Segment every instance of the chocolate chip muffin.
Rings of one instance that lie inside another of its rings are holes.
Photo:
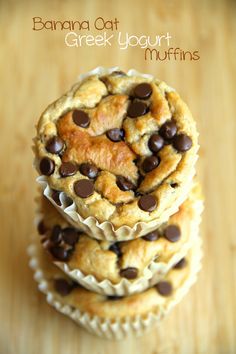
[[[40,201],[40,211],[37,224],[41,242],[51,255],[51,260],[72,278],[90,290],[109,295],[127,295],[144,290],[163,277],[173,265],[179,262],[181,266],[185,262],[184,257],[199,235],[199,226],[203,204],[200,185],[195,182],[189,197],[181,206],[178,212],[171,216],[169,220],[156,230],[149,233],[135,240],[120,242],[99,241],[72,227],[69,224],[44,196]]]
[[[171,269],[163,280],[159,282],[149,289],[141,293],[125,297],[107,296],[88,291],[74,282],[50,262],[42,248],[33,246],[30,250],[31,258],[31,266],[34,270],[35,274],[35,278],[39,284],[39,289],[47,295],[47,301],[59,311],[68,316],[91,332],[98,335],[108,338],[121,338],[128,334],[133,332],[137,334],[141,333],[143,329],[150,327],[154,323],[156,323],[164,316],[182,299],[196,279],[196,275],[200,268],[201,252],[199,238],[194,248],[194,252],[190,251],[186,258],[186,262],[185,266],[176,266]]]
[[[121,239],[139,237],[164,222],[175,212],[186,197],[191,185],[198,149],[197,132],[195,123],[189,110],[176,91],[164,83],[150,76],[133,72],[109,71],[100,69],[80,80],[71,90],[48,107],[39,120],[35,142],[36,167],[43,177],[39,180],[44,186],[44,192],[52,201],[54,193],[62,212],[66,212],[78,226],[86,226],[91,237]],[[106,227],[106,222],[111,225]]]

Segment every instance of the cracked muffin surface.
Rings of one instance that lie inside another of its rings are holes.
[[[66,94],[49,106],[39,120],[35,142],[36,166],[40,174],[45,176],[48,184],[52,190],[65,193],[76,206],[76,211],[84,218],[92,216],[100,223],[109,220],[116,229],[124,225],[132,227],[137,223],[156,220],[161,223],[166,211],[174,206],[178,207],[189,188],[197,156],[198,147],[196,126],[189,109],[176,92],[164,83],[154,78],[115,71],[106,75],[90,75],[77,84]]]

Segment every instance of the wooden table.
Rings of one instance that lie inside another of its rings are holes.
[[[236,189],[235,185],[236,169],[236,106],[235,99],[236,85],[235,74],[236,40],[236,5],[234,1],[177,1],[159,2],[150,0],[120,1],[13,1],[1,2],[1,111],[0,125],[1,139],[0,159],[1,163],[0,207],[1,213],[1,246],[0,269],[1,282],[0,303],[0,354],[78,353],[82,354],[153,353],[178,353],[185,354],[207,353],[236,353],[236,248],[235,221]],[[78,74],[100,65],[112,66],[118,65],[125,70],[131,67],[154,74],[177,89],[188,103],[197,121],[200,134],[201,149],[198,170],[205,191],[206,207],[202,229],[205,255],[202,271],[198,282],[184,300],[163,322],[161,326],[150,331],[141,338],[132,338],[119,342],[111,342],[91,336],[46,304],[44,297],[37,290],[29,268],[26,248],[33,232],[34,198],[36,192],[35,173],[32,166],[31,140],[35,133],[34,126],[40,114],[47,104],[61,95],[75,80]],[[137,47],[121,51],[115,44],[111,47],[67,47],[64,42],[65,31],[32,31],[32,18],[39,16],[45,19],[64,20],[72,19],[87,20],[101,16],[108,20],[118,18],[120,31],[138,35],[150,35],[170,33],[172,37],[171,46],[190,51],[199,50],[201,60],[193,61],[154,61],[144,60],[144,50]]]

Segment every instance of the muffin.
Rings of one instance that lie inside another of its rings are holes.
[[[168,221],[155,230],[135,240],[116,242],[101,241],[91,238],[83,232],[70,226],[70,225],[44,196],[38,199],[39,211],[37,217],[37,226],[40,240],[50,255],[51,261],[76,281],[89,290],[108,295],[127,295],[144,290],[162,278],[174,264],[184,265],[185,261],[185,255],[198,237],[203,204],[200,185],[195,182],[188,199],[182,204],[178,212],[170,217]]]
[[[51,263],[46,254],[41,247],[33,246],[29,250],[31,259],[30,264],[34,271],[34,276],[39,285],[39,289],[47,295],[47,301],[59,311],[68,316],[92,333],[107,338],[112,338],[119,339],[130,333],[140,334],[154,323],[158,323],[184,296],[195,281],[196,277],[201,265],[201,256],[200,239],[197,239],[193,249],[187,254],[185,267],[173,267],[168,273],[165,278],[146,291],[125,297],[107,296],[88,291],[77,284]]]
[[[64,95],[49,106],[42,115],[37,126],[37,134],[34,147],[36,167],[41,176],[38,180],[43,187],[44,193],[75,226],[81,227],[92,237],[116,241],[137,238],[154,229],[164,222],[174,213],[185,199],[190,189],[198,150],[198,135],[195,123],[188,108],[176,91],[164,83],[149,75],[143,75],[131,70],[127,73],[99,68],[81,79]]]

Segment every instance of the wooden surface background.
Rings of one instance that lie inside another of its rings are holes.
[[[235,185],[236,169],[236,74],[235,60],[236,54],[236,5],[234,1],[218,0],[180,1],[129,0],[75,1],[0,1],[1,41],[0,61],[1,65],[0,169],[1,254],[0,259],[0,354],[65,354],[69,353],[92,354],[141,354],[174,353],[185,354],[208,353],[236,353],[236,243],[235,220],[236,189]],[[129,338],[121,342],[111,342],[91,336],[47,305],[43,296],[37,290],[28,266],[26,248],[33,230],[34,200],[36,188],[35,175],[32,164],[31,140],[35,133],[34,125],[43,109],[70,87],[78,74],[100,65],[113,66],[118,64],[123,69],[134,67],[138,70],[154,74],[176,88],[188,103],[197,121],[200,134],[201,149],[198,170],[203,184],[206,200],[206,206],[202,228],[205,256],[199,280],[185,300],[165,319],[160,327],[152,330],[141,338]],[[120,22],[119,30],[136,34],[161,34],[169,31],[173,38],[171,46],[189,50],[200,50],[200,61],[144,61],[142,50],[136,47],[122,52],[115,46],[108,48],[97,47],[69,48],[64,45],[65,32],[41,31],[32,31],[32,20],[34,16],[57,20],[78,19],[93,19],[99,16],[110,19],[117,17]]]

